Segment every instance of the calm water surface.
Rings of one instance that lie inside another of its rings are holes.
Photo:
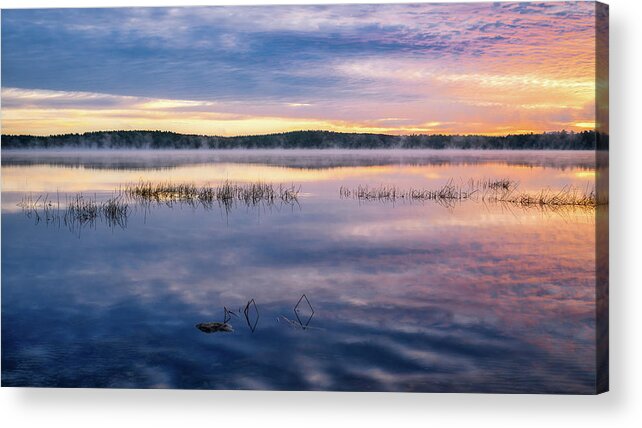
[[[447,207],[436,203],[382,203],[340,198],[339,186],[393,184],[400,187],[437,188],[452,179],[512,178],[526,191],[594,186],[594,152],[357,151],[117,152],[2,152],[2,386],[113,387],[308,390],[531,392],[592,393],[595,385],[595,219],[592,211],[547,212],[468,201]],[[302,186],[299,204],[205,209],[199,206],[132,206],[123,228],[99,222],[76,229],[27,215],[16,205],[26,195],[49,194],[50,199],[81,192],[104,200],[120,186],[142,180],[205,183],[264,181]],[[230,320],[235,332],[204,334],[194,324],[224,320],[224,306],[239,313]],[[302,328],[293,309],[304,293],[314,309],[313,317],[301,310]],[[243,308],[253,298],[255,303],[245,319]]]

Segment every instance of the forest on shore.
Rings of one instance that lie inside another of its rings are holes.
[[[1,135],[1,148],[7,149],[73,148],[84,149],[277,149],[434,149],[495,149],[518,150],[595,150],[598,136],[595,131],[570,132],[564,131],[542,133],[514,134],[503,136],[463,135],[406,135],[402,136],[381,134],[357,133],[344,133],[328,131],[298,131],[260,135],[226,137],[183,134],[165,131],[101,131],[45,136],[13,135]]]

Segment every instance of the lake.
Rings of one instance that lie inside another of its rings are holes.
[[[486,202],[477,198],[444,204],[436,201],[372,200],[341,196],[340,189],[387,185],[429,189],[470,180],[510,178],[525,192],[595,186],[595,152],[418,151],[4,151],[2,155],[2,386],[227,389],[540,393],[594,393],[596,379],[595,348],[595,209],[580,208],[556,210]],[[129,204],[127,218],[116,224],[100,220],[75,225],[17,206],[26,197],[46,196],[57,207],[79,192],[100,202],[127,185],[140,181],[206,184],[263,182],[299,188],[298,200],[294,203],[213,205],[179,203]],[[204,333],[195,327],[197,323],[225,321],[233,327],[233,332]]]

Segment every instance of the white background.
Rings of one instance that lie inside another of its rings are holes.
[[[309,392],[244,392],[145,390],[69,390],[1,388],[0,393],[0,420],[4,427],[36,426],[57,427],[93,427],[134,426],[177,427],[201,425],[223,427],[286,427],[299,428],[357,426],[396,428],[411,425],[425,427],[523,427],[564,426],[599,427],[642,426],[642,295],[640,238],[642,167],[642,94],[640,80],[642,76],[642,3],[638,0],[610,0],[610,84],[611,166],[610,171],[611,307],[611,392],[598,396],[531,396],[444,394],[327,393]],[[181,5],[179,0],[111,0],[59,1],[1,0],[1,8],[30,7],[132,6]],[[271,4],[265,0],[226,2],[211,0],[189,0],[188,4]],[[277,0],[279,4],[307,2]],[[332,0],[323,3],[341,3]],[[45,325],[41,334],[47,334]]]

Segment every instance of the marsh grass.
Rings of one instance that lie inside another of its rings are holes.
[[[97,203],[95,194],[93,200],[91,197],[87,197],[82,194],[76,194],[66,201],[65,221],[77,221],[81,223],[87,223],[95,221],[97,219],[100,212],[100,204]]]
[[[61,208],[60,198],[58,194],[55,202],[49,198],[49,194],[35,198],[31,195],[24,195],[18,205],[28,217],[35,219],[36,223],[43,221],[47,223],[63,224],[73,230],[79,229],[88,226],[95,226],[97,221],[104,221],[110,228],[117,227],[126,228],[129,206],[120,193],[102,202],[98,201],[96,195],[92,197],[79,193],[71,196],[66,196]]]
[[[477,180],[471,179],[467,182],[468,188],[482,193],[495,192],[502,192],[511,191],[517,188],[519,184],[519,182],[506,178],[494,179],[486,178]]]
[[[484,201],[504,203],[527,208],[532,207],[562,208],[567,207],[590,208],[594,208],[599,205],[605,205],[607,201],[598,200],[596,193],[594,189],[583,189],[573,186],[566,186],[559,190],[553,190],[549,188],[543,189],[536,193],[520,192],[515,189],[503,191],[498,191],[484,197]]]
[[[163,203],[170,205],[174,203],[183,203],[191,205],[200,204],[206,207],[210,207],[216,203],[226,206],[230,206],[236,203],[240,203],[250,206],[262,204],[273,205],[277,203],[290,204],[297,204],[301,187],[278,185],[262,182],[242,183],[242,184],[226,181],[217,186],[203,186],[199,187],[191,183],[177,183],[165,182],[161,183],[143,182],[126,186],[122,193],[134,201]]]
[[[108,226],[112,228],[117,226],[124,229],[126,226],[129,212],[129,206],[122,195],[120,194],[109,199],[101,205],[101,213]]]
[[[504,179],[494,180],[490,179],[476,180],[470,180],[465,183],[461,182],[457,185],[452,178],[446,183],[437,189],[429,189],[413,188],[405,189],[392,185],[381,185],[376,187],[364,186],[359,186],[352,188],[341,186],[339,193],[342,198],[352,198],[362,201],[402,202],[429,201],[433,201],[441,204],[450,207],[459,202],[476,198],[480,193],[495,192],[501,189],[510,190],[516,188],[516,182],[508,179]]]
[[[29,194],[24,196],[17,205],[22,208],[23,211],[27,217],[34,219],[36,223],[43,221],[47,223],[47,224],[60,221],[60,202],[58,193],[57,198],[55,202],[49,198],[49,194],[41,195],[34,199],[33,195]]]
[[[264,206],[271,207],[277,205],[298,205],[300,187],[270,184],[262,182],[238,184],[227,181],[217,186],[208,186],[198,187],[192,184],[166,182],[162,183],[143,182],[117,189],[112,196],[100,202],[96,195],[88,196],[81,193],[66,196],[62,204],[57,193],[55,202],[50,199],[48,194],[35,197],[30,194],[24,195],[18,205],[26,216],[34,219],[37,224],[44,221],[48,224],[66,225],[71,231],[79,231],[86,227],[95,227],[99,221],[111,228],[119,227],[125,229],[130,212],[130,203],[140,204],[146,213],[153,203],[161,203],[171,206],[176,203],[194,206],[198,204],[208,208],[218,204],[227,212],[238,203],[249,207]]]
[[[375,201],[394,202],[399,200],[410,201],[454,201],[470,199],[478,190],[466,188],[459,185],[455,185],[451,180],[440,188],[436,189],[423,189],[415,188],[403,189],[393,185],[383,185],[372,187],[365,185],[361,185],[354,188],[350,188],[341,186],[339,193],[342,198],[353,198],[364,201]]]
[[[361,201],[379,201],[383,202],[414,201],[434,201],[449,206],[461,201],[472,200],[516,206],[524,208],[538,207],[552,210],[557,209],[564,209],[581,208],[592,209],[599,205],[608,204],[608,201],[598,199],[595,190],[590,188],[582,189],[572,186],[566,186],[559,190],[554,190],[547,188],[534,193],[518,191],[519,183],[508,178],[472,180],[461,184],[455,184],[452,179],[438,189],[423,189],[413,188],[405,189],[392,185],[382,185],[375,187],[361,185],[354,188],[340,186],[339,193],[341,198],[352,198]]]
[[[59,193],[53,200],[48,194],[35,197],[30,194],[24,196],[18,205],[28,217],[33,218],[36,223],[42,222],[64,225],[75,231],[88,226],[94,228],[97,222],[102,222],[111,228],[125,228],[130,211],[130,201],[141,205],[146,209],[155,203],[171,205],[178,203],[193,206],[200,205],[209,208],[217,204],[227,212],[236,205],[271,207],[277,205],[297,205],[301,187],[269,184],[264,182],[238,183],[226,181],[216,186],[199,186],[189,183],[163,183],[141,182],[118,189],[111,197],[99,202],[96,196],[86,196],[81,193],[66,197],[61,205]],[[432,201],[450,208],[461,202],[469,200],[492,204],[499,204],[506,207],[537,208],[543,211],[568,212],[578,209],[593,210],[600,205],[608,205],[608,200],[598,198],[595,189],[566,186],[559,190],[543,189],[537,192],[518,191],[519,182],[505,178],[462,181],[456,184],[453,178],[437,189],[411,188],[406,189],[392,185],[373,186],[363,185],[352,188],[341,185],[339,192],[341,198],[350,198],[360,201],[375,201],[387,203]]]

